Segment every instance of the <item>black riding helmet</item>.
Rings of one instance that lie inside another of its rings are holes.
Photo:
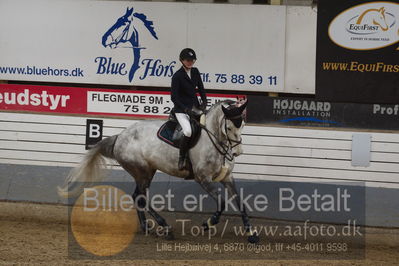
[[[184,60],[197,60],[195,51],[193,49],[189,48],[187,48],[183,49],[180,53],[180,56],[179,57],[181,61]]]

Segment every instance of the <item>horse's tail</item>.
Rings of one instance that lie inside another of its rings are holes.
[[[73,169],[70,172],[63,187],[58,187],[58,194],[62,197],[66,198],[71,197],[75,197],[83,192],[84,187],[91,186],[94,182],[98,182],[103,179],[102,168],[106,168],[106,163],[104,157],[107,157],[113,159],[114,155],[113,149],[118,135],[115,135],[110,137],[106,138],[99,142],[92,148],[87,152],[83,160],[80,165]]]

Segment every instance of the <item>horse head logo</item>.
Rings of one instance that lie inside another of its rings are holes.
[[[386,8],[382,7],[379,9],[369,9],[363,12],[359,17],[356,22],[358,25],[367,23],[379,26],[383,31],[388,31],[389,27],[386,21],[385,13],[385,9]]]
[[[329,37],[335,44],[344,48],[354,50],[372,50],[386,47],[398,42],[398,17],[399,5],[392,2],[368,2],[347,9],[338,14],[330,23],[328,30]],[[346,32],[341,31],[345,28]]]
[[[141,50],[146,48],[140,46],[139,33],[136,27],[135,28],[136,21],[143,23],[145,27],[154,38],[158,40],[156,33],[153,26],[153,21],[148,20],[146,15],[139,13],[134,13],[134,8],[127,8],[125,14],[118,18],[114,25],[111,26],[105,33],[102,38],[102,45],[105,47],[109,47],[112,49],[123,47],[126,48],[132,48],[134,60],[129,72],[129,79],[130,83],[133,80],[135,73],[139,68],[139,65]]]

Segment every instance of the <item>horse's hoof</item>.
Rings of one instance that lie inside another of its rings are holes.
[[[212,218],[214,217],[212,217],[210,218],[202,224],[202,225],[204,232],[209,230],[210,228],[214,228],[217,226],[215,226],[218,222],[219,221]]]
[[[150,230],[149,231],[147,225],[141,225],[140,228],[141,228],[141,232],[142,232],[146,234],[147,234],[151,231]]]
[[[204,222],[202,225],[204,231],[208,231],[209,230],[209,226],[207,222]]]
[[[260,240],[258,235],[256,234],[258,233],[254,233],[254,234],[248,237],[248,242],[254,244],[258,243],[259,241]]]

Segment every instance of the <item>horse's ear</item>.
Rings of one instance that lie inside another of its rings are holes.
[[[243,104],[240,106],[238,108],[241,114],[245,109],[247,105],[248,101],[247,99],[244,103],[245,104]]]
[[[133,13],[133,7],[129,9],[127,6],[126,14],[124,15],[129,16]]]
[[[222,105],[222,110],[225,115],[228,115],[228,109],[226,108]]]
[[[382,6],[379,10],[379,11],[381,14],[385,14],[385,8],[383,7]]]

